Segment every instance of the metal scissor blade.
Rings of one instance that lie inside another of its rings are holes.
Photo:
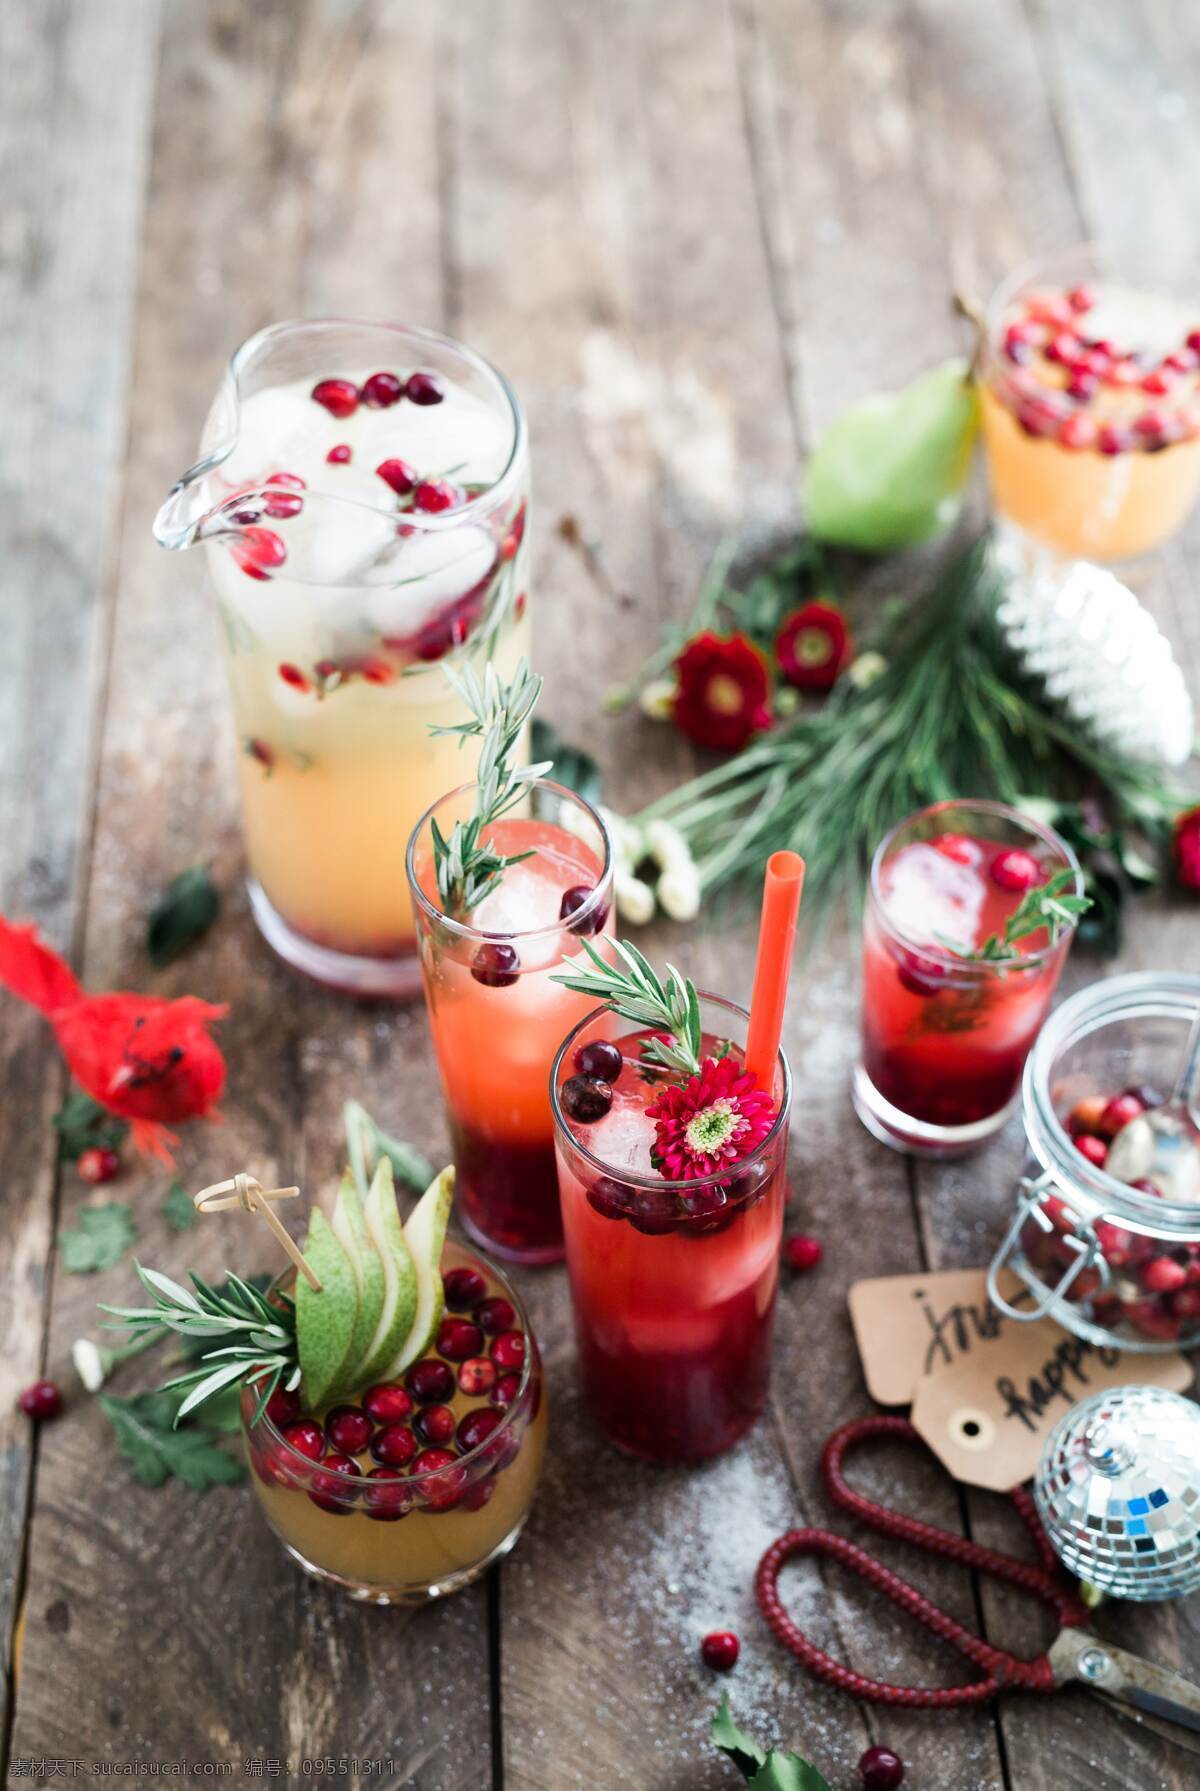
[[[1200,1752],[1200,1740],[1194,1741],[1179,1732],[1180,1727],[1200,1736],[1200,1685],[1077,1629],[1065,1629],[1048,1652],[1057,1685],[1076,1681],[1149,1724],[1156,1732],[1194,1752]]]

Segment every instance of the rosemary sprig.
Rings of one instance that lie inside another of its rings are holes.
[[[587,968],[579,957],[567,961],[571,968],[550,978],[575,992],[593,997],[623,1018],[662,1029],[673,1041],[657,1038],[644,1041],[640,1051],[644,1060],[683,1075],[699,1075],[702,1028],[699,1001],[694,985],[673,966],[668,964],[665,984],[641,952],[627,941],[612,941],[619,963],[610,965],[586,939],[581,945],[592,966]]]
[[[136,1264],[137,1276],[155,1301],[152,1307],[130,1308],[100,1305],[121,1324],[109,1328],[127,1328],[134,1338],[158,1330],[172,1330],[192,1344],[211,1338],[211,1347],[204,1348],[196,1367],[164,1384],[162,1391],[189,1389],[176,1414],[175,1423],[228,1386],[254,1380],[261,1393],[253,1421],[257,1424],[274,1392],[281,1384],[290,1391],[299,1385],[301,1373],[297,1350],[294,1305],[287,1295],[279,1295],[281,1305],[268,1300],[262,1291],[231,1273],[220,1291],[192,1273],[193,1292],[160,1272]]]
[[[444,664],[445,674],[471,712],[469,722],[431,728],[432,734],[482,739],[474,810],[468,822],[456,822],[447,840],[434,817],[431,824],[438,894],[447,916],[468,916],[498,884],[507,868],[533,855],[532,850],[510,856],[495,851],[484,839],[485,830],[515,806],[525,795],[528,785],[552,769],[551,761],[516,767],[510,762],[539,696],[543,683],[521,658],[508,685],[501,682],[489,661],[481,681],[473,666]]]
[[[1057,943],[1064,929],[1073,925],[1093,905],[1089,897],[1063,893],[1075,884],[1076,874],[1073,869],[1064,869],[1054,875],[1043,885],[1028,890],[1015,911],[1007,918],[1003,937],[993,933],[978,948],[966,949],[946,938],[938,936],[938,943],[960,959],[986,962],[1009,961],[1020,957],[1019,942],[1043,930],[1048,931],[1051,948]]]

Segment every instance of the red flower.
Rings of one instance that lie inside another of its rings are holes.
[[[775,1103],[752,1074],[744,1070],[732,1056],[704,1061],[699,1075],[691,1077],[684,1085],[670,1084],[645,1110],[656,1122],[656,1142],[651,1161],[668,1181],[715,1174],[755,1151],[767,1136],[775,1117]]]
[[[764,655],[744,634],[721,637],[708,630],[689,641],[676,661],[678,689],[674,704],[674,720],[682,732],[699,745],[723,751],[737,751],[753,736],[771,726],[770,671]]]
[[[1194,890],[1200,890],[1200,804],[1176,817],[1174,832],[1174,854],[1177,880],[1183,887]]]
[[[853,642],[844,614],[832,605],[815,600],[806,603],[785,619],[776,638],[775,647],[781,670],[787,682],[800,689],[825,691],[831,688],[853,651]]]

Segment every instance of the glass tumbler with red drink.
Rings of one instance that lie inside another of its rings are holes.
[[[864,929],[862,1053],[852,1086],[855,1108],[866,1127],[887,1145],[917,1154],[950,1157],[979,1147],[1001,1128],[1016,1101],[1024,1062],[1048,1010],[1080,914],[1087,906],[1079,866],[1070,846],[1051,829],[999,803],[980,800],[939,803],[901,822],[881,843],[873,859]]]

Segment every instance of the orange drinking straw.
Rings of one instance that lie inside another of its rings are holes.
[[[745,1066],[766,1090],[773,1089],[776,1060],[781,1040],[796,929],[805,872],[805,860],[790,850],[776,852],[767,860],[758,947],[745,1054]]]

